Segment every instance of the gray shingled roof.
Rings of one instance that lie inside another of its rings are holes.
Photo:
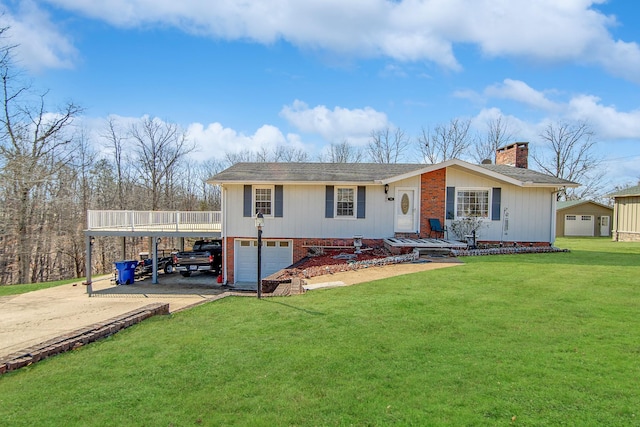
[[[630,187],[629,188],[613,193],[609,194],[608,197],[623,197],[636,196],[640,196],[640,185],[636,185],[638,186]]]
[[[480,167],[504,175],[522,182],[530,182],[536,184],[544,184],[565,186],[563,185],[573,186],[578,185],[578,183],[548,175],[533,170],[522,168],[518,168],[506,165],[485,164],[481,164]]]
[[[238,163],[212,177],[208,182],[215,183],[247,183],[310,182],[372,183],[386,180],[419,171],[430,166],[423,164],[389,164],[367,163],[259,163]],[[521,182],[554,186],[569,185],[573,186],[578,185],[570,181],[543,174],[532,170],[503,165],[478,165],[487,170],[517,180]]]
[[[355,163],[351,164],[341,163],[238,163],[214,176],[208,181],[215,182],[346,182],[371,183],[422,169],[426,165],[418,164],[385,164]]]

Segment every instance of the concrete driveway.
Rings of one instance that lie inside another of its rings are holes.
[[[127,312],[141,308],[155,302],[169,303],[169,311],[173,312],[211,300],[219,299],[227,290],[216,283],[214,276],[202,275],[194,275],[189,278],[184,278],[177,274],[169,275],[159,275],[159,284],[152,285],[149,279],[137,281],[132,285],[117,286],[107,277],[99,278],[93,282],[93,296],[89,297],[82,282],[16,295],[0,297],[0,356],[15,352],[94,323],[103,322]]]

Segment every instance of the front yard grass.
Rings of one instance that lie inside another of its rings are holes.
[[[57,281],[47,282],[28,284],[4,285],[0,286],[0,296],[7,296],[21,294],[25,293],[62,285],[74,283],[78,282],[79,283],[83,281],[83,279],[74,278],[76,279],[69,279]]]
[[[392,278],[343,288],[315,291],[296,297],[263,299],[229,298],[169,316],[153,318],[102,341],[0,377],[0,403],[4,425],[147,425],[151,426],[216,425],[529,425],[624,426],[640,424],[640,327],[640,244],[611,242],[607,239],[560,239],[555,245],[572,249],[566,253],[465,257],[465,265]]]

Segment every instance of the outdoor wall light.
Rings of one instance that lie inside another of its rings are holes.
[[[389,185],[387,184],[384,185],[384,190],[385,194],[388,194],[389,189]]]
[[[261,226],[262,228],[264,225],[264,217],[261,211],[258,211],[255,218],[255,225],[258,230],[261,230]]]

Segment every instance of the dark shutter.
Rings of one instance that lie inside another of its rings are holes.
[[[334,186],[326,186],[325,209],[325,218],[333,218],[334,216]]]
[[[252,217],[252,186],[250,185],[244,185],[244,193],[243,216],[246,217]]]
[[[283,217],[283,186],[281,185],[276,185],[275,188],[275,198],[274,217]]]
[[[455,219],[455,187],[447,187],[446,190],[446,219],[452,220]]]
[[[501,217],[501,212],[500,214],[501,206],[501,188],[492,188],[492,208],[491,219],[494,221],[499,221]]]
[[[366,187],[364,186],[358,186],[357,191],[357,218],[365,218],[366,206]]]

